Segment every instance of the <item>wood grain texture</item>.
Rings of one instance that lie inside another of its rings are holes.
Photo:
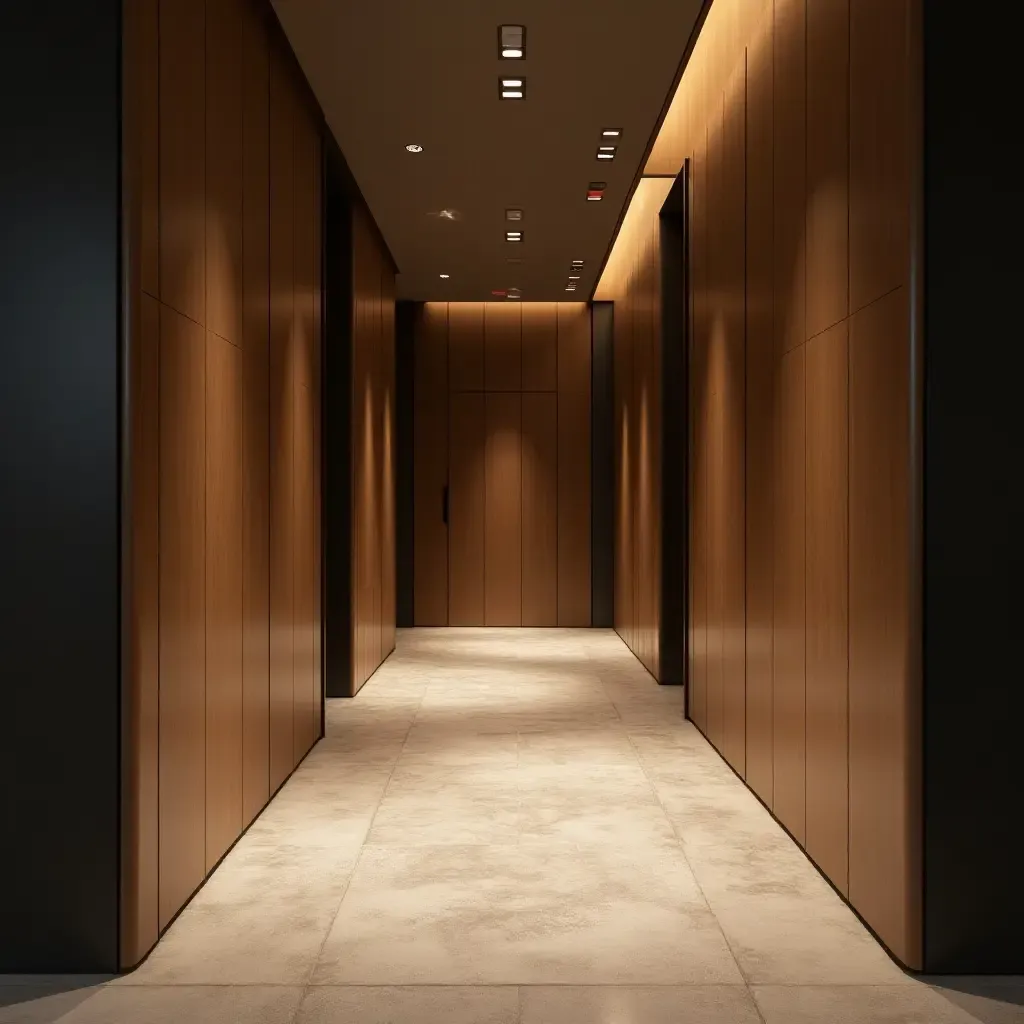
[[[289,75],[282,56],[273,53],[270,65],[269,145],[270,171],[270,389],[269,393],[270,483],[269,605],[270,619],[270,791],[275,791],[294,766],[293,620],[294,616],[294,493],[295,361],[291,342],[294,313],[293,204],[293,102]]]
[[[205,877],[205,698],[206,618],[205,605],[206,509],[205,480],[206,358],[204,329],[165,305],[160,311],[160,691],[159,695],[160,927],[164,928]]]
[[[522,398],[522,626],[549,626],[557,622],[557,501],[558,497],[557,430],[558,403],[555,393],[523,393]]]
[[[723,753],[740,776],[746,772],[746,552],[745,548],[746,498],[745,420],[746,410],[746,195],[746,68],[742,60],[728,82],[723,104],[723,245],[720,282],[725,300],[726,331],[722,385],[723,507],[721,564],[722,570],[722,658]]]
[[[459,302],[449,304],[449,386],[452,391],[482,391],[485,385],[484,368],[484,303]]]
[[[522,391],[555,391],[557,387],[557,304],[552,302],[517,303],[521,307],[522,325]]]
[[[856,311],[907,282],[910,267],[911,137],[909,82],[908,0],[854,0],[850,6],[850,239],[850,310]]]
[[[205,233],[206,224],[205,165],[206,161],[205,28],[205,0],[184,0],[180,3],[160,5],[159,57],[159,161],[160,165],[159,200],[160,300],[197,324],[206,324]]]
[[[780,355],[803,343],[806,338],[806,10],[807,0],[776,0],[774,11],[774,62],[773,114],[774,134],[774,235],[776,352]]]
[[[485,537],[485,438],[486,426],[484,396],[480,393],[454,393],[450,394],[449,460],[450,488],[449,533],[449,626],[478,626],[484,624]]]
[[[206,334],[206,494],[205,626],[206,636],[205,740],[206,776],[206,872],[213,868],[242,830],[243,690],[243,499],[241,418],[242,414],[242,351],[208,330]]]
[[[396,640],[397,585],[396,570],[396,453],[395,405],[396,395],[395,279],[390,270],[382,269],[381,304],[382,330],[381,335],[382,407],[381,484],[382,619],[381,626],[381,659],[386,659],[394,649]]]
[[[773,515],[772,484],[774,468],[773,429],[774,424],[773,281],[773,169],[772,33],[763,31],[748,49],[747,82],[746,195],[746,538],[746,782],[770,808],[773,801],[773,665]]]
[[[558,626],[589,626],[591,621],[590,521],[590,382],[591,334],[589,311],[585,303],[558,303]]]
[[[296,367],[294,377],[294,510],[295,520],[293,640],[294,756],[296,762],[309,750],[316,738],[315,718],[319,695],[315,688],[315,652],[314,629],[316,573],[314,485],[315,439],[314,366],[315,269],[319,256],[315,226],[319,215],[316,203],[316,180],[319,173],[317,131],[299,104],[295,105],[292,135],[293,285],[293,323],[291,339]]]
[[[709,456],[707,428],[709,400],[709,367],[708,358],[709,318],[708,277],[707,127],[700,133],[695,132],[694,152],[692,160],[692,191],[690,255],[691,261],[691,355],[689,368],[691,384],[690,484],[692,545],[690,555],[692,640],[689,715],[703,732],[707,733],[709,525]]]
[[[243,18],[243,93],[242,116],[243,138],[242,185],[243,217],[243,341],[244,363],[243,408],[244,561],[243,584],[243,824],[251,823],[269,798],[269,613],[269,350],[270,288],[269,280],[270,216],[269,117],[269,51],[263,23],[248,7]]]
[[[632,444],[632,413],[633,365],[631,345],[631,311],[627,298],[616,302],[613,326],[615,337],[614,354],[616,438],[615,453],[616,464],[615,623],[616,630],[628,647],[632,642],[633,598],[633,504],[634,500]]]
[[[850,97],[849,46],[850,0],[807,0],[806,75],[806,337],[812,337],[846,318],[849,310],[849,101]]]
[[[520,626],[522,622],[522,541],[521,398],[519,394],[488,393],[485,399],[486,439],[485,456],[484,537],[484,624],[488,626]]]
[[[206,328],[236,345],[242,344],[242,222],[243,214],[242,165],[243,143],[242,94],[243,74],[242,21],[242,0],[206,0],[206,115],[205,254]]]
[[[775,483],[774,632],[773,657],[774,670],[773,709],[774,759],[774,792],[773,811],[799,842],[805,843],[805,505],[805,349],[801,346],[785,354],[777,365],[777,407],[779,411],[776,439]]]
[[[122,725],[123,761],[122,911],[121,962],[128,967],[138,963],[159,936],[159,690],[160,670],[159,623],[160,491],[160,308],[157,301],[143,292],[132,334],[132,406],[130,578],[131,594],[127,677],[131,688]]]
[[[443,518],[443,496],[448,483],[448,303],[425,303],[419,310],[415,328],[414,410],[415,432],[414,461],[414,617],[416,626],[443,626],[448,624],[448,529]]]
[[[913,963],[919,954],[919,860],[921,793],[910,784],[918,775],[914,720],[921,710],[912,704],[911,647],[917,642],[910,629],[911,588],[917,585],[910,577],[910,485],[906,469],[910,463],[910,368],[907,292],[901,288],[854,314],[850,321],[849,399],[850,403],[849,449],[849,662],[850,898],[869,924],[900,958]]]
[[[841,892],[848,892],[848,755],[847,751],[848,653],[848,360],[847,325],[845,320],[806,344],[806,720],[806,842],[808,852]]]
[[[522,349],[522,305],[519,301],[507,302],[488,302],[484,304],[484,386],[486,391],[507,392],[517,392],[521,390]]]

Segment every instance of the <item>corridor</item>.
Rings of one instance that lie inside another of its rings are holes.
[[[997,1005],[1002,1017],[978,1013],[902,973],[683,714],[683,690],[657,686],[613,632],[603,630],[420,630],[400,632],[397,650],[353,700],[328,701],[327,733],[138,970],[104,986],[61,992],[30,999],[0,985],[0,1020],[65,1021],[69,1024],[226,1024],[230,1021],[315,1024],[611,1024],[867,1022],[938,1024],[1020,1020],[1021,1007]]]

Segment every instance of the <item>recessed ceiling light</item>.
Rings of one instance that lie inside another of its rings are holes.
[[[587,201],[599,201],[602,199],[603,191],[606,187],[606,182],[590,182],[588,186],[587,197]]]
[[[588,201],[601,201],[602,197],[601,193],[588,193],[587,197],[586,197]]]
[[[506,242],[522,242],[522,232],[518,231],[510,231],[506,233]]]
[[[446,273],[441,273],[439,276],[441,279],[446,280],[450,278],[450,275]]]
[[[614,159],[614,151],[610,152],[599,151],[597,154],[597,159],[602,160],[610,160]]]
[[[423,147],[418,144],[409,144],[405,147],[408,152],[413,153],[419,153],[423,151]]]
[[[500,25],[498,31],[498,46],[500,57],[504,59],[523,59],[525,55],[525,27],[521,25]]]
[[[506,209],[505,216],[506,221],[521,221],[523,218],[523,211],[520,209]]]
[[[583,260],[573,260],[571,265],[575,268],[581,267],[585,264]]]
[[[606,129],[602,131],[602,137],[619,137],[621,134],[621,130],[617,129]]]
[[[520,300],[522,295],[510,293],[506,295],[506,300]]]
[[[599,145],[599,151],[606,152],[615,152],[616,146],[612,145]]]
[[[502,99],[510,99],[514,100],[523,99],[525,94],[525,79],[521,78],[501,78],[499,81],[499,94]]]
[[[576,281],[580,279],[580,275],[569,275],[569,281]],[[441,275],[444,276],[448,276],[446,275]]]

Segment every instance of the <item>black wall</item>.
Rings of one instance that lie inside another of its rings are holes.
[[[928,971],[1024,974],[1024,887],[1021,883],[1022,734],[1024,711],[1020,638],[1024,568],[1024,489],[1020,482],[1024,435],[1020,351],[1024,328],[1019,299],[1023,274],[1024,201],[1020,173],[1018,40],[1002,18],[968,17],[946,4],[925,4],[924,283],[924,588],[925,958]]]
[[[39,0],[0,6],[0,296],[0,779],[0,973],[115,970],[118,952],[119,736],[119,422],[120,0]]]

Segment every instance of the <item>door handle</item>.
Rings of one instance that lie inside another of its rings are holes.
[[[449,522],[449,486],[445,485],[442,490],[442,517],[443,523],[447,526]]]

